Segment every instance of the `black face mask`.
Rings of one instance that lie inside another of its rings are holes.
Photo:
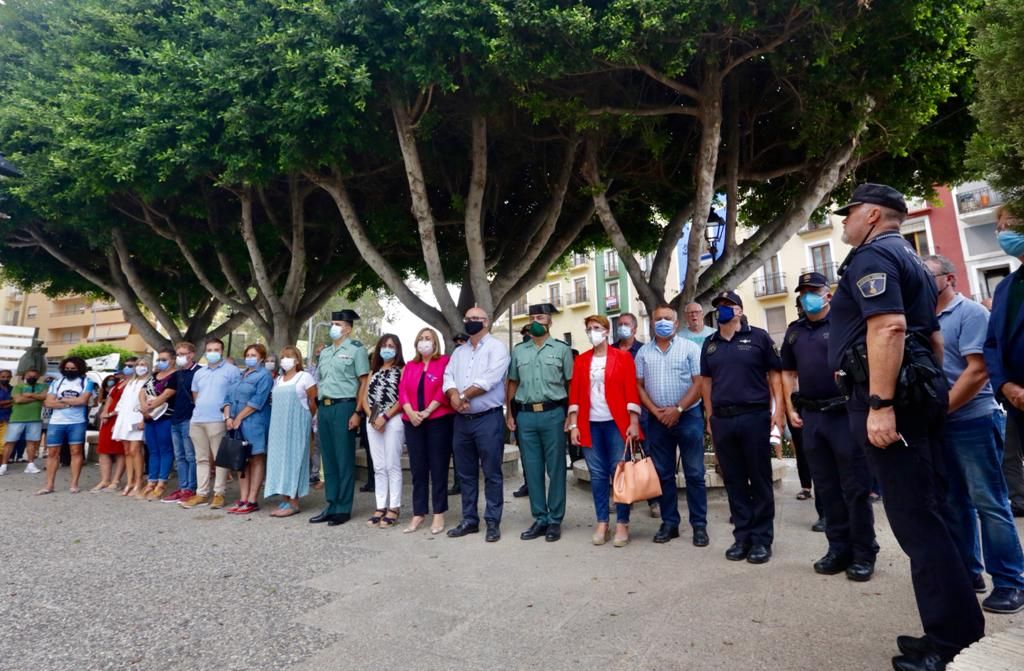
[[[63,373],[64,377],[69,380],[73,380],[79,378],[79,373],[77,370],[71,371],[73,370],[64,370]]]
[[[7,387],[11,386],[10,385],[10,379],[3,379],[5,380],[0,380],[0,385]]]
[[[26,377],[25,380],[26,384],[33,385],[38,381],[38,377]]]
[[[479,333],[483,330],[484,326],[483,322],[471,321],[464,324],[465,331],[468,335],[472,336]]]

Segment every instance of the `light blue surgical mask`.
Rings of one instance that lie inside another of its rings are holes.
[[[134,374],[134,366],[131,366],[125,365],[122,370],[122,374],[126,376],[130,376]]]
[[[162,371],[166,371],[169,367],[169,361],[158,360],[155,365],[157,370]]]
[[[329,330],[329,335],[332,340],[339,340],[342,336],[342,327],[339,325],[332,325]]]
[[[666,338],[672,336],[675,332],[675,326],[673,320],[662,319],[655,322],[655,334],[660,337]]]
[[[732,321],[736,315],[735,310],[732,306],[720,305],[717,309],[718,323],[726,323]]]
[[[389,361],[395,358],[396,354],[396,350],[393,348],[381,348],[379,352],[381,358],[385,361]]]
[[[617,334],[620,339],[628,339],[633,335],[633,331],[631,327],[625,325],[621,325],[617,327]]]
[[[207,362],[212,365],[215,365],[221,361],[222,357],[221,353],[216,351],[207,351],[206,356]]]
[[[258,358],[253,356],[254,357],[248,357],[244,358],[245,364],[248,368],[255,368],[259,362]]]
[[[1015,257],[1019,257],[1024,256],[1024,233],[1016,231],[1000,231],[997,236],[997,240],[999,245],[1006,254]]]
[[[816,314],[822,311],[826,304],[825,298],[817,293],[809,292],[800,296],[800,302],[805,312],[809,314]]]

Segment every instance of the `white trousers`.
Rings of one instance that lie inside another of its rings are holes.
[[[368,425],[368,441],[374,469],[376,505],[378,509],[391,508],[400,508],[402,493],[402,473],[401,458],[404,440],[404,423],[400,414],[387,421],[383,431],[379,431]]]

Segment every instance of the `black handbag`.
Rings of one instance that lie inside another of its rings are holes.
[[[235,471],[243,471],[244,478],[244,470],[251,455],[251,444],[242,438],[239,431],[234,430],[228,432],[222,437],[215,460],[215,466]]]

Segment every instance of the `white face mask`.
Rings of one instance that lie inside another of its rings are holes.
[[[296,363],[296,359],[289,357],[283,357],[280,362],[281,369],[287,372],[291,371],[295,367]]]
[[[276,363],[273,361],[265,361],[264,364],[265,369],[269,371],[274,371],[277,367]]]
[[[332,325],[329,329],[329,335],[332,340],[337,340],[341,338],[343,334],[342,326],[338,325]]]
[[[428,339],[417,342],[417,350],[421,355],[426,356],[433,354],[434,350],[434,346],[433,341]]]
[[[605,342],[607,336],[607,332],[600,330],[594,330],[588,331],[588,336],[591,342],[595,347]]]
[[[177,367],[184,367],[187,365],[188,361],[186,356],[178,355],[175,360]]]
[[[142,377],[147,375],[149,371],[148,367],[143,365],[137,365],[135,368],[135,372],[137,376]]]

